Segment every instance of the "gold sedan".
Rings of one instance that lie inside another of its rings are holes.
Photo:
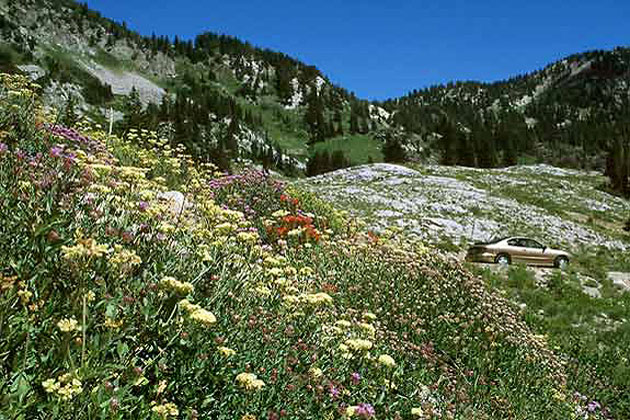
[[[506,265],[513,263],[522,263],[530,265],[545,266],[553,266],[563,269],[568,265],[570,258],[570,254],[564,251],[550,248],[532,239],[521,237],[508,237],[485,243],[477,243],[469,249],[466,257],[466,261],[495,263]]]

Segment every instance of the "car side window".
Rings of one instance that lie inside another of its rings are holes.
[[[541,249],[544,247],[541,244],[534,240],[528,239],[526,239],[525,242],[526,242],[525,246],[528,248],[532,248]]]
[[[508,245],[512,246],[516,246],[516,247],[520,246],[524,246],[522,242],[522,239],[518,238],[515,238],[508,241]]]

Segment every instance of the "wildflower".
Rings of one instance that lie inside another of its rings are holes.
[[[102,256],[109,251],[108,245],[97,244],[93,238],[89,238],[87,239],[79,239],[77,245],[69,247],[65,246],[61,247],[64,259],[70,260],[77,259],[84,257],[89,257],[87,258],[95,257],[97,258]]]
[[[355,373],[352,373],[350,378],[352,383],[355,385],[357,385],[359,384],[361,380],[361,375],[357,372],[353,372]]]
[[[160,281],[159,286],[163,289],[169,290],[180,294],[185,295],[193,293],[195,287],[191,283],[187,282],[181,282],[172,277],[165,277]]]
[[[127,250],[123,249],[121,245],[114,245],[114,254],[109,257],[108,261],[112,264],[128,267],[138,265],[142,262],[141,258],[132,250]]]
[[[54,146],[50,149],[49,154],[49,156],[53,158],[59,158],[61,155],[63,151],[63,148],[58,146]]]
[[[236,351],[230,348],[221,346],[223,347],[218,347],[217,349],[223,356],[228,357],[232,356],[232,355],[236,354]]]
[[[376,331],[375,327],[370,324],[366,323],[361,323],[360,322],[359,327],[367,333],[370,337],[374,337],[376,333]]]
[[[122,326],[123,322],[122,320],[115,320],[111,318],[107,317],[106,318],[104,324],[105,327],[111,329],[116,330],[120,328]]]
[[[17,293],[22,303],[22,304],[26,305],[30,300],[33,295],[33,293],[27,290],[19,290]]]
[[[236,380],[241,387],[249,391],[257,391],[261,389],[265,385],[263,381],[257,378],[256,374],[246,373],[240,373],[236,378]]]
[[[59,384],[55,379],[51,378],[42,382],[42,385],[45,391],[45,392],[50,393],[56,392],[59,388]]]
[[[305,297],[306,302],[312,305],[317,306],[321,305],[332,304],[333,300],[331,296],[323,292],[318,292],[320,293],[310,294],[306,294]]]
[[[4,143],[1,143],[0,141],[0,155],[1,155],[5,154],[8,150],[8,146]]]
[[[272,295],[270,289],[264,286],[260,286],[255,289],[255,290],[258,296],[265,297]]]
[[[363,318],[368,321],[373,321],[377,319],[376,315],[370,312],[367,312],[363,314]]]
[[[192,312],[189,316],[191,319],[200,323],[207,327],[209,327],[215,324],[217,320],[215,316],[210,312],[202,308],[200,308]]]
[[[94,292],[90,290],[86,293],[85,298],[87,302],[91,302],[94,301],[96,296]]]
[[[308,372],[311,377],[315,379],[321,377],[323,374],[322,370],[318,368],[314,367],[311,367]]]
[[[346,329],[351,327],[352,325],[349,321],[345,320],[339,320],[335,322],[335,326]]]
[[[366,351],[372,348],[373,344],[371,341],[362,339],[350,339],[345,342],[346,345],[351,349],[357,351]]]
[[[390,356],[385,354],[378,356],[378,363],[386,367],[391,368],[396,366],[396,363],[394,359]]]
[[[176,417],[179,415],[179,411],[177,407],[174,403],[167,402],[167,403],[152,406],[152,411],[162,418],[165,419],[169,417]],[[155,402],[152,403],[155,404]]]
[[[332,398],[336,398],[338,397],[340,393],[339,389],[332,384],[331,383],[329,390],[329,394]]]
[[[251,414],[245,414],[247,415],[243,415],[240,420],[257,420],[256,416],[255,416]]]
[[[411,409],[411,415],[415,417],[421,417],[423,416],[423,412],[422,408],[418,407],[416,407]]]
[[[65,318],[58,321],[57,326],[62,332],[70,332],[77,331],[81,328],[78,326],[78,322],[76,319],[72,318]]]
[[[602,407],[601,406],[597,401],[591,401],[587,406],[587,410],[590,412],[594,412]]]
[[[360,403],[356,408],[354,413],[357,417],[364,418],[371,418],[375,415],[375,411],[371,404],[364,403]]]
[[[49,379],[43,382],[42,385],[47,393],[56,393],[59,398],[64,401],[67,401],[83,391],[82,384],[80,380],[74,377],[69,373],[60,375],[56,381],[53,379]]]

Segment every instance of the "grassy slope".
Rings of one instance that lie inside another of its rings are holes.
[[[381,151],[381,147],[382,143],[369,135],[349,135],[328,139],[323,142],[314,144],[313,151],[327,151],[331,153],[341,149],[353,165],[358,165],[368,163],[371,157],[372,162],[383,162],[383,155]]]
[[[549,235],[531,220],[514,218],[510,215],[497,214],[499,200],[509,200],[539,209],[535,214],[558,217],[562,221],[571,221],[608,239],[627,244],[630,238],[620,229],[627,216],[630,204],[599,190],[604,180],[599,174],[569,171],[543,166],[520,167],[507,170],[486,170],[432,166],[416,167],[421,175],[405,176],[404,172],[377,171],[371,174],[365,170],[330,175],[319,182],[310,179],[305,185],[336,204],[367,217],[370,224],[397,226],[397,220],[420,220],[424,217],[441,217],[463,222],[472,216],[481,220],[495,220],[502,223],[507,232],[494,232],[497,236],[507,233],[526,234],[543,238]],[[470,269],[483,278],[489,286],[503,293],[516,304],[525,304],[521,317],[538,333],[547,335],[553,348],[567,359],[570,382],[573,388],[594,397],[620,419],[630,414],[630,375],[627,366],[630,344],[629,313],[630,293],[621,294],[607,278],[607,271],[630,271],[630,259],[626,251],[608,249],[595,242],[574,243],[574,259],[569,271],[549,273],[516,266],[507,272],[488,266],[468,265]],[[448,251],[459,252],[468,242],[454,243],[459,238],[444,236],[434,239],[437,245]],[[603,297],[595,299],[583,292],[583,286],[597,287]],[[421,207],[424,211],[414,209],[413,203],[423,203],[425,198],[430,206],[437,202],[450,205],[445,207]],[[486,193],[498,199],[496,207],[485,207]],[[450,213],[458,207],[466,209],[466,214]],[[392,216],[380,212],[385,211],[405,213]],[[549,238],[557,243],[562,243],[565,237]],[[427,181],[430,176],[440,176],[432,183]],[[556,224],[550,223],[545,225],[555,229]],[[470,224],[463,231],[471,232]]]
[[[0,417],[93,418],[161,417],[246,419],[287,417],[310,419],[348,417],[369,418],[373,409],[377,418],[445,417],[450,418],[568,418],[585,403],[573,401],[562,367],[541,336],[534,336],[518,318],[512,304],[486,289],[481,281],[422,245],[397,236],[376,238],[362,233],[351,220],[310,194],[289,187],[254,172],[216,179],[211,168],[194,164],[182,151],[173,152],[151,133],[130,133],[127,139],[112,138],[86,125],[79,127],[85,138],[63,129],[52,137],[36,128],[29,89],[22,78],[3,78],[4,87],[21,93],[15,96],[0,88],[0,122],[14,128],[4,133],[0,164],[0,256],[2,288],[0,311]],[[156,196],[159,191],[182,190],[188,203],[181,214]],[[301,216],[305,211],[314,214],[312,219]]]

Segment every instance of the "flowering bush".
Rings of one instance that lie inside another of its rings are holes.
[[[181,147],[169,145],[154,133],[137,131],[123,140],[85,122],[70,130],[46,124],[24,128],[25,138],[11,134],[0,149],[0,396],[1,410],[8,418],[214,418],[218,419],[341,418],[453,418],[460,415],[482,418],[570,418],[576,407],[565,384],[563,364],[546,346],[544,337],[532,335],[506,300],[487,291],[482,282],[458,267],[426,252],[426,248],[392,235],[374,240],[343,214],[308,194],[254,171],[230,176],[218,173],[213,165],[194,162]],[[46,119],[38,108],[21,105],[4,113],[21,112],[20,124],[33,124]]]

